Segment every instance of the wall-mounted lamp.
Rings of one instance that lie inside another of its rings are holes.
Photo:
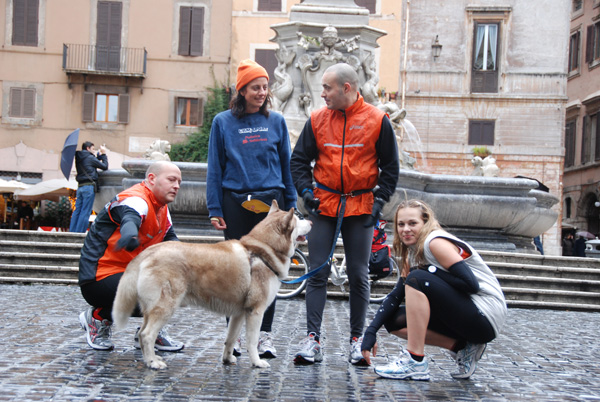
[[[442,48],[442,45],[439,43],[438,36],[437,34],[434,43],[433,41],[432,48],[432,53],[435,61],[439,56],[440,56]]]

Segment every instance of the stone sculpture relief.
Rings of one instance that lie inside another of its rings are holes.
[[[498,177],[499,172],[499,168],[496,164],[495,158],[488,156],[483,159],[479,156],[474,156],[471,161],[474,166],[474,171],[470,174],[473,176]]]
[[[165,140],[155,140],[145,152],[143,156],[144,159],[148,159],[158,161],[170,161],[170,157],[167,153],[171,150],[171,146],[169,142]]]
[[[274,71],[274,76],[276,81],[273,85],[271,89],[273,96],[273,110],[283,112],[294,89],[292,77],[287,70],[296,56],[296,54],[288,49],[285,45],[281,45],[275,54],[278,61],[278,65]]]

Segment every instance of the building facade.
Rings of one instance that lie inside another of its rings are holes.
[[[566,232],[580,230],[587,231],[598,236],[600,232],[600,79],[600,0],[572,0],[570,13],[571,17],[569,44],[568,79],[567,93],[568,99],[565,127],[565,152],[563,186],[563,236]]]
[[[202,112],[208,88],[216,82],[227,82],[231,40],[231,2],[204,0],[113,0],[109,1],[97,0],[70,1],[66,0],[0,0],[0,8],[4,11],[0,31],[0,58],[2,89],[2,116],[0,124],[0,178],[14,178],[18,172],[22,178],[35,181],[60,177],[59,163],[62,146],[67,135],[76,128],[80,128],[79,144],[91,140],[97,147],[104,143],[109,149],[109,167],[120,168],[122,160],[140,156],[158,138],[173,143],[180,142],[202,124]]]
[[[567,64],[570,0],[549,0],[538,2],[484,0],[474,3],[467,0],[436,2],[404,0],[403,4],[409,17],[403,22],[408,24],[407,59],[406,68],[399,64],[407,117],[417,129],[421,141],[406,141],[404,148],[414,153],[422,152],[425,158],[417,161],[417,169],[432,173],[470,175],[474,168],[472,161],[474,147],[487,147],[496,160],[500,177],[526,176],[537,180],[549,188],[549,192],[560,199],[562,192],[564,114],[567,98]],[[560,221],[543,235],[544,251],[548,254],[560,254]],[[560,202],[553,207],[560,214]],[[434,55],[442,45],[439,56]]]

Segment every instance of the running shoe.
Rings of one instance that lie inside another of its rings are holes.
[[[384,378],[408,380],[430,380],[430,373],[427,358],[425,358],[420,362],[415,361],[410,355],[409,351],[403,350],[398,361],[396,361],[383,366],[375,367],[375,373]]]
[[[111,327],[112,323],[108,320],[98,320],[93,317],[94,308],[92,307],[78,315],[81,327],[86,331],[86,340],[90,347],[97,350],[111,350],[115,348],[111,340]]]
[[[476,344],[468,342],[464,348],[457,352],[456,359],[458,367],[458,371],[450,374],[454,379],[468,379],[476,370],[478,361],[480,360],[486,348],[486,344]]]
[[[273,344],[270,332],[261,331],[260,336],[258,342],[258,353],[261,358],[276,358],[276,350]]]
[[[351,343],[351,350],[349,358],[349,362],[354,365],[361,366],[368,366],[366,359],[362,356],[361,346],[363,338],[362,337],[358,338],[353,336]]]
[[[320,362],[323,360],[323,356],[320,343],[314,339],[317,334],[311,333],[300,343],[299,348],[300,349],[296,354],[294,360],[294,364],[312,364],[316,362]]]

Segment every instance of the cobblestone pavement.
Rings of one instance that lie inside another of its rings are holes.
[[[471,380],[455,380],[449,375],[456,365],[446,353],[437,348],[427,348],[433,378],[428,382],[399,381],[379,378],[371,368],[354,367],[348,363],[348,303],[343,300],[330,300],[326,307],[324,321],[324,362],[310,366],[295,366],[291,361],[297,345],[304,335],[305,308],[303,299],[278,301],[274,329],[274,341],[279,357],[270,361],[271,369],[252,369],[245,351],[234,366],[221,365],[220,358],[225,331],[225,319],[197,308],[181,308],[169,325],[171,337],[185,342],[186,348],[180,353],[161,353],[169,366],[166,370],[156,371],[145,368],[141,360],[141,352],[133,347],[133,336],[140,319],[132,319],[126,330],[114,334],[115,350],[111,352],[93,351],[86,344],[77,316],[87,306],[76,286],[33,285],[0,285],[0,401],[99,401],[251,401],[266,400],[289,401],[552,401],[600,401],[600,344],[599,340],[600,313],[510,309],[506,328],[501,336],[491,343]],[[401,341],[381,331],[379,336],[380,352],[374,364],[381,364],[396,357]],[[371,318],[377,307],[373,304],[369,313]]]

